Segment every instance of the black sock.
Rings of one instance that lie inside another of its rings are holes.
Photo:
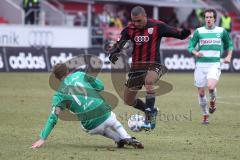
[[[209,93],[213,93],[214,91],[214,89],[212,90],[213,89],[209,90]]]
[[[134,103],[133,107],[144,112],[145,110],[145,108],[146,104],[140,99],[136,99]]]
[[[155,104],[155,94],[153,93],[147,93],[146,100],[146,108],[148,108],[153,109]]]

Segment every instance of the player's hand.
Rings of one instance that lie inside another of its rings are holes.
[[[103,48],[105,52],[111,55],[117,53],[121,52],[120,51],[119,47],[118,49],[118,44],[117,43],[112,41],[109,41],[105,43]]]
[[[117,56],[112,54],[112,55],[109,56],[109,59],[114,65],[115,63],[118,59],[118,57]]]
[[[46,142],[44,141],[46,140],[40,139],[39,140],[32,144],[31,148],[34,149],[38,148],[42,146],[44,146],[42,145]]]
[[[116,43],[117,42],[111,41],[107,41],[104,43],[103,50],[108,53],[109,53],[110,50],[114,47],[115,47]]]
[[[231,56],[228,56],[224,58],[224,63],[230,63],[231,61]]]
[[[194,55],[197,57],[203,57],[203,54],[199,52],[195,52]]]
[[[109,59],[114,65],[115,63],[118,59],[117,55],[115,55],[121,51],[121,49],[119,49],[118,44],[115,42],[107,42],[106,44],[105,42],[104,48],[105,52],[107,52],[110,56],[109,55]]]

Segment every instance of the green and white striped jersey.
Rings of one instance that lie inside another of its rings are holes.
[[[206,26],[198,28],[194,31],[194,32],[192,37],[190,38],[188,50],[192,54],[193,49],[194,50],[198,51],[203,54],[203,57],[200,57],[196,58],[196,66],[201,67],[207,67],[210,65],[215,65],[220,66],[220,58],[224,50],[233,50],[233,44],[229,34],[224,28],[215,26],[214,28],[210,29],[206,28]]]
[[[76,115],[84,129],[90,130],[95,128],[101,124],[110,116],[112,107],[106,103],[104,98],[98,93],[104,89],[104,85],[99,79],[92,77],[88,75],[83,72],[78,72],[70,74],[61,82],[60,86],[52,98],[52,110],[45,125],[40,134],[40,139],[46,139],[49,135],[56,124],[58,120],[58,114],[55,113],[55,108],[58,107],[62,110],[68,109],[69,110]]]

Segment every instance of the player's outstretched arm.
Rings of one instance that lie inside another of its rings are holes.
[[[122,30],[120,39],[115,43],[113,44],[112,45],[107,52],[109,53],[109,59],[114,65],[115,63],[118,59],[117,54],[122,50],[124,46],[130,38],[128,34],[127,28],[126,28]]]
[[[48,119],[45,125],[40,134],[40,136],[39,140],[38,140],[32,144],[31,148],[36,149],[34,148],[38,148],[42,146],[43,146],[47,138],[56,124],[58,119],[58,115],[60,114],[61,110],[59,107],[53,107],[51,114],[50,114]]]
[[[109,57],[109,59],[114,65],[115,63],[118,59],[117,54],[120,53],[124,45],[126,44],[127,40],[121,40],[119,41],[114,44],[113,45],[108,51]]]
[[[183,27],[180,33],[180,39],[186,39],[191,33],[190,29],[184,28]]]
[[[186,28],[179,29],[168,25],[164,23],[163,23],[161,24],[160,25],[161,29],[161,33],[163,37],[172,37],[183,40],[184,39],[186,39],[191,33],[190,29]]]

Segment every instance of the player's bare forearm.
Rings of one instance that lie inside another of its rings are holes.
[[[229,50],[227,53],[227,55],[224,59],[224,63],[230,63],[232,58],[232,50]]]
[[[202,57],[203,55],[203,54],[195,50],[192,50],[192,54],[197,57]]]
[[[230,50],[229,52],[228,50],[227,56],[232,57],[232,50]]]

